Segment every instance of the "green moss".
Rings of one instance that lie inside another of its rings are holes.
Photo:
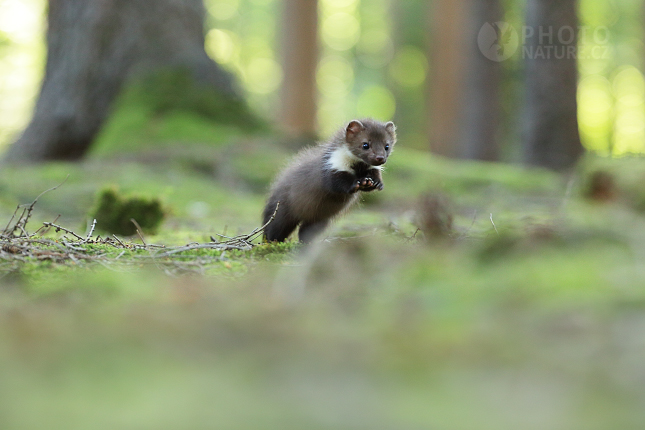
[[[134,149],[149,145],[188,143],[205,143],[213,145],[219,145],[230,142],[233,137],[268,130],[268,126],[251,111],[245,101],[239,98],[220,93],[213,88],[196,82],[188,71],[181,70],[166,70],[134,80],[127,84],[117,100],[112,113],[96,140],[90,152],[94,155],[102,155],[118,152],[130,152]]]
[[[624,204],[595,205],[566,190],[567,179],[548,172],[494,164],[449,161],[400,147],[388,164],[385,189],[373,205],[354,208],[329,229],[331,238],[308,248],[294,243],[262,244],[249,251],[194,250],[172,259],[158,255],[152,264],[149,251],[128,250],[105,268],[86,260],[62,263],[32,259],[12,266],[13,275],[3,277],[0,300],[0,428],[19,428],[112,428],[134,420],[147,428],[210,428],[215,421],[226,428],[379,428],[426,428],[442,424],[449,428],[528,428],[537,421],[545,428],[640,428],[645,389],[634,373],[639,361],[625,359],[640,347],[645,300],[639,256],[644,254],[645,218]],[[256,179],[258,186],[269,174],[261,153],[245,146],[212,159],[232,170],[220,181],[206,162],[199,168],[186,167],[190,162],[136,164],[113,161],[5,168],[0,182],[0,197],[10,211],[72,174],[66,185],[40,199],[34,215],[50,221],[63,209],[62,226],[80,206],[84,215],[96,190],[113,181],[124,190],[164,197],[176,210],[151,243],[178,244],[206,240],[217,231],[232,236],[258,227],[263,196],[226,183],[230,177],[244,178],[243,169],[267,169]],[[443,190],[457,207],[450,240],[419,241],[406,226],[405,235],[387,233],[389,219],[396,232],[409,222],[418,197],[431,186]],[[642,169],[638,160],[614,160],[596,168],[611,172],[622,191],[636,189]],[[102,245],[86,244],[87,253],[115,259],[120,254]],[[351,414],[328,421],[320,403]],[[209,208],[200,215],[190,207],[195,201]],[[178,261],[197,270],[180,272]],[[110,205],[121,196],[104,196]],[[307,396],[312,385],[323,388]]]
[[[437,192],[458,196],[461,201],[475,202],[479,204],[483,201],[491,201],[495,196],[522,193],[537,196],[553,195],[564,188],[562,178],[555,173],[540,169],[528,168],[499,163],[490,163],[474,161],[457,161],[434,156],[426,152],[402,147],[396,149],[388,161],[384,173],[385,193],[396,193],[397,198],[415,198],[431,190]]]
[[[135,196],[120,196],[117,187],[110,187],[100,191],[98,195],[95,209],[92,210],[91,217],[96,219],[98,229],[106,232],[128,236],[136,234],[137,228],[132,220],[135,220],[144,232],[154,234],[158,229],[166,214],[166,213],[159,199],[151,199]]]

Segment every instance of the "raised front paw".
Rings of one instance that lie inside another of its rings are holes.
[[[372,190],[374,186],[374,182],[371,178],[367,177],[359,180],[360,187],[360,190],[364,191],[368,191]]]
[[[360,187],[358,188],[362,191],[366,191],[367,192],[372,191],[376,189],[380,190],[383,189],[383,185],[381,182],[368,177],[364,178],[359,180]]]

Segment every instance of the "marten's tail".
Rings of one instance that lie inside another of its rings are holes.
[[[265,228],[264,235],[265,240],[270,242],[274,241],[281,242],[285,241],[290,234],[295,230],[298,224],[298,221],[293,219],[287,206],[284,202],[279,202],[277,199],[271,198],[267,203],[264,209],[263,216],[263,225],[271,221]]]

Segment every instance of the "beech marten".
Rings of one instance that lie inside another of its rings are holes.
[[[367,192],[383,189],[381,170],[396,142],[396,128],[393,122],[384,123],[370,119],[352,120],[336,133],[329,141],[301,151],[295,157],[279,175],[272,186],[270,196],[263,212],[264,224],[268,223],[275,211],[275,217],[265,230],[265,240],[283,242],[300,224],[299,239],[303,242],[310,242],[315,236],[323,231],[331,219],[356,201],[360,192]]]

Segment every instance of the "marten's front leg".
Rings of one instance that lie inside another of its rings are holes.
[[[383,190],[384,186],[382,182],[381,171],[378,169],[370,169],[364,178],[359,179],[359,190],[366,192],[372,191],[376,189],[380,191]]]
[[[333,193],[344,194],[352,194],[360,190],[361,182],[357,177],[357,176],[349,172],[333,172],[329,177],[327,186],[329,191]]]

